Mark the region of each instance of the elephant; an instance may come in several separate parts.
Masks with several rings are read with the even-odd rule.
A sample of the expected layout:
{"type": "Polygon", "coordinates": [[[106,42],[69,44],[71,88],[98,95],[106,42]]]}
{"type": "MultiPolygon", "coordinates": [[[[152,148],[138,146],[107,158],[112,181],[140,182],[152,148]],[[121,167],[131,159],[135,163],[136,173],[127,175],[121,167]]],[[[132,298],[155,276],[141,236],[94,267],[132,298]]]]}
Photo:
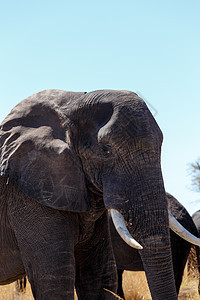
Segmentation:
{"type": "MultiPolygon", "coordinates": [[[[198,232],[198,236],[200,239],[200,210],[199,210],[195,212],[192,216],[193,221],[196,226],[198,232]]],[[[200,257],[199,248],[197,247],[195,247],[195,251],[194,252],[196,255],[196,266],[198,270],[199,276],[199,280],[198,289],[199,295],[200,293],[200,257]]],[[[189,265],[191,262],[190,260],[189,265]]],[[[192,257],[191,258],[192,260],[192,257]]]]}
{"type": "MultiPolygon", "coordinates": [[[[113,248],[117,266],[118,272],[118,290],[117,294],[124,299],[124,295],[122,287],[122,276],[124,270],[135,271],[144,271],[144,267],[139,253],[136,249],[132,248],[125,243],[119,236],[116,230],[111,217],[109,213],[109,220],[111,236],[113,248]]],[[[175,281],[177,294],[179,293],[180,286],[182,281],[183,274],[187,259],[191,248],[191,244],[175,234],[171,229],[170,231],[171,245],[173,265],[175,281]]],[[[179,222],[190,232],[194,235],[198,237],[198,232],[196,227],[190,215],[181,203],[169,193],[166,193],[168,202],[169,209],[179,222]]]]}
{"type": "Polygon", "coordinates": [[[195,212],[192,216],[193,221],[195,224],[198,231],[199,237],[200,235],[200,210],[199,210],[195,212]]]}
{"type": "Polygon", "coordinates": [[[110,210],[118,231],[127,242],[139,250],[153,299],[177,299],[171,252],[168,205],[162,175],[160,160],[163,134],[144,101],[131,91],[103,90],[88,92],[69,92],[55,89],[41,91],[25,99],[15,106],[1,124],[0,131],[0,216],[1,235],[0,246],[0,284],[7,284],[27,275],[35,299],[74,299],[74,285],[79,299],[114,299],[113,293],[117,292],[117,269],[111,242],[108,219],[108,210],[110,210]],[[127,229],[118,224],[119,218],[121,223],[126,224],[127,229]]]}

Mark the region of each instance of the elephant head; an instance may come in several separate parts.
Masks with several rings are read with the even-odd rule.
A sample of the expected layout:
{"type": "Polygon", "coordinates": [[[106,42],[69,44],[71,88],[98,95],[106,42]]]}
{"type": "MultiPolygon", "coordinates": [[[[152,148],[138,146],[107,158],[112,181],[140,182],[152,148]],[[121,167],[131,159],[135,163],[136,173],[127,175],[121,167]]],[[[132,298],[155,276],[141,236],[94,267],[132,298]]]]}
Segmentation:
{"type": "Polygon", "coordinates": [[[6,176],[17,183],[18,187],[28,196],[33,198],[41,204],[59,210],[89,214],[87,215],[92,218],[98,217],[104,208],[117,210],[123,217],[131,235],[138,241],[143,248],[140,253],[152,295],[153,299],[177,299],[176,291],[174,282],[170,243],[168,207],[163,181],[160,162],[161,148],[163,136],[160,129],[146,105],[134,92],[105,90],[88,93],[77,93],[54,90],[47,90],[36,94],[19,103],[2,123],[0,144],[1,148],[1,176],[6,176]],[[97,206],[94,199],[101,199],[97,206]]]}

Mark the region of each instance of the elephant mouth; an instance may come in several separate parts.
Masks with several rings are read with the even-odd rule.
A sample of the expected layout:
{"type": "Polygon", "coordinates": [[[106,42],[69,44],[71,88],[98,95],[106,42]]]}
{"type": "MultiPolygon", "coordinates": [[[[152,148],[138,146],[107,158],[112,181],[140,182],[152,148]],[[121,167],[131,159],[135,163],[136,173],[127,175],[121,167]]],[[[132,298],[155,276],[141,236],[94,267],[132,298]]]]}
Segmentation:
{"type": "MultiPolygon", "coordinates": [[[[122,239],[130,246],[138,250],[142,250],[143,248],[131,235],[128,230],[126,226],[125,221],[122,215],[118,210],[114,209],[110,209],[110,211],[113,223],[116,229],[116,230],[122,239]]],[[[199,239],[193,235],[179,223],[169,210],[168,209],[169,222],[169,226],[172,231],[173,231],[183,239],[192,244],[196,245],[200,247],[200,239],[199,239]]]]}

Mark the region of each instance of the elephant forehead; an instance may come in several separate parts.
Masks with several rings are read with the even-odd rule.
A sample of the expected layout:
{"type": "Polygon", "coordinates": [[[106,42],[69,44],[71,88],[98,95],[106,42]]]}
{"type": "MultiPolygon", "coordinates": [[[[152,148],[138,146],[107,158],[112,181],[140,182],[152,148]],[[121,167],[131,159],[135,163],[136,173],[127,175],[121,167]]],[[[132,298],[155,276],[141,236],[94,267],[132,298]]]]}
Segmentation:
{"type": "Polygon", "coordinates": [[[135,110],[131,107],[125,106],[117,106],[114,111],[113,115],[107,124],[99,130],[98,135],[98,139],[100,140],[105,137],[112,139],[116,139],[120,138],[123,140],[131,141],[132,139],[135,143],[136,138],[138,138],[140,142],[144,139],[148,139],[154,141],[154,142],[158,141],[162,141],[162,133],[160,129],[147,107],[142,108],[135,110]]]}

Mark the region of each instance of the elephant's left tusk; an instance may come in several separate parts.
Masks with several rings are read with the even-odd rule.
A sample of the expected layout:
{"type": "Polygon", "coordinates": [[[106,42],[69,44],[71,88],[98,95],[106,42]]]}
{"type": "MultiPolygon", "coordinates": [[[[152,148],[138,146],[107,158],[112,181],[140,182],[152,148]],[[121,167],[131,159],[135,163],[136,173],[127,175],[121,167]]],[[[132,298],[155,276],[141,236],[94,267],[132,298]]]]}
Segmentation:
{"type": "Polygon", "coordinates": [[[126,227],[124,219],[122,215],[115,209],[110,209],[112,219],[115,227],[118,233],[123,240],[130,246],[139,250],[143,249],[143,247],[134,239],[133,238],[130,234],[126,227]]]}
{"type": "Polygon", "coordinates": [[[200,247],[200,239],[199,239],[192,234],[181,225],[172,214],[169,210],[169,225],[170,229],[174,231],[175,233],[188,242],[192,244],[196,245],[200,247]]]}

